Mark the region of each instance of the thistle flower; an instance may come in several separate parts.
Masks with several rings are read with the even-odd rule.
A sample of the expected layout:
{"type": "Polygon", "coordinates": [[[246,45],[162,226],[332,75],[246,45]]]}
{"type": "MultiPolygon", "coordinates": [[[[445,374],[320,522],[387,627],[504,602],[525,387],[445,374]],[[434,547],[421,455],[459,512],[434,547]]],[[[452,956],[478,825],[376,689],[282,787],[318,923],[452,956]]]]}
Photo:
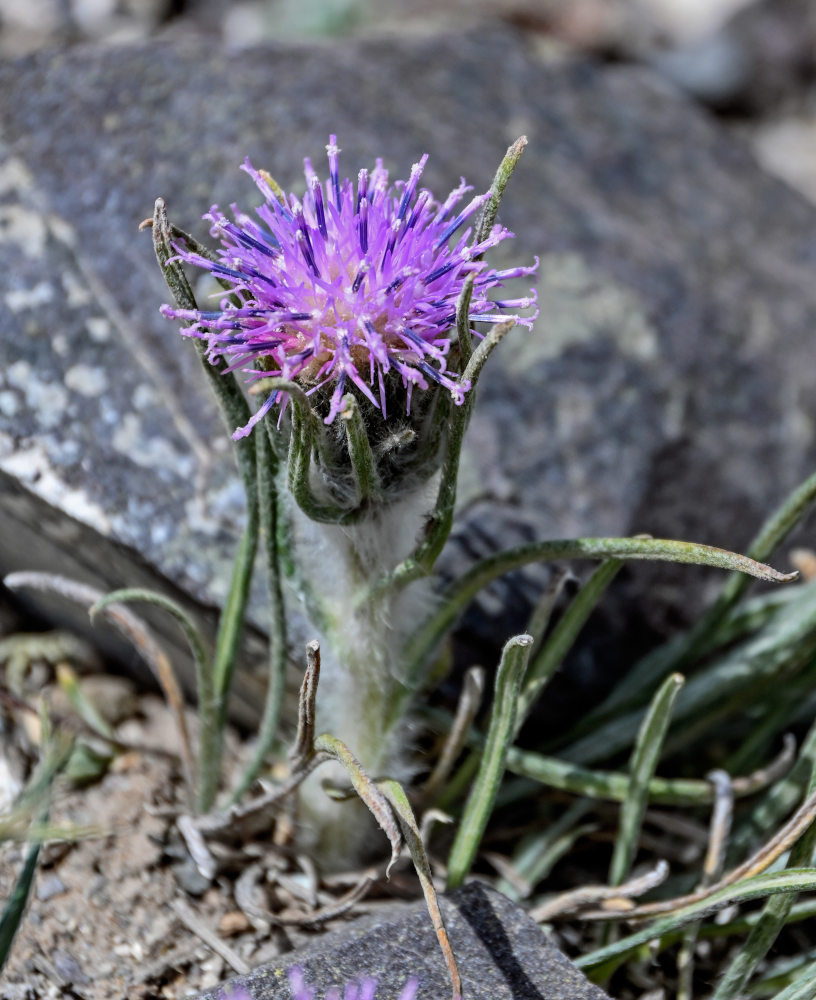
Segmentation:
{"type": "MultiPolygon", "coordinates": [[[[337,139],[333,134],[327,147],[330,177],[323,185],[308,159],[304,160],[307,189],[302,198],[284,194],[270,177],[246,161],[243,166],[265,198],[254,219],[233,207],[234,223],[215,206],[204,216],[222,245],[214,261],[177,244],[178,259],[205,269],[229,284],[234,294],[223,298],[215,311],[162,308],[164,316],[190,322],[181,332],[207,341],[209,361],[225,358],[229,371],[241,370],[250,382],[269,376],[298,380],[309,394],[327,386],[329,401],[323,420],[330,425],[341,410],[343,395],[353,386],[386,416],[386,378],[393,373],[405,388],[408,411],[413,388],[426,390],[432,382],[449,391],[458,406],[471,386],[446,368],[458,298],[468,273],[475,274],[469,322],[492,324],[510,317],[529,328],[536,316],[516,316],[511,311],[531,307],[536,296],[492,300],[487,295],[508,280],[532,274],[538,265],[492,270],[480,258],[484,252],[514,235],[499,224],[473,243],[474,224],[492,195],[480,194],[455,211],[471,188],[462,181],[441,204],[419,185],[428,154],[412,167],[409,179],[391,184],[380,159],[372,171],[360,169],[356,184],[339,176],[337,139]]],[[[285,393],[272,392],[246,425],[232,435],[242,438],[277,402],[286,403],[285,393]]]]}
{"type": "MultiPolygon", "coordinates": [[[[363,979],[358,983],[350,982],[345,985],[342,995],[338,990],[332,989],[326,993],[325,1000],[376,1000],[376,981],[371,979],[363,979]]],[[[315,989],[306,985],[302,972],[299,968],[295,967],[288,971],[289,982],[292,993],[292,1000],[315,1000],[315,989]]],[[[405,985],[397,1000],[414,1000],[419,982],[415,979],[410,979],[405,985]]],[[[248,992],[242,988],[232,992],[221,994],[222,1000],[252,1000],[248,992]]]]}

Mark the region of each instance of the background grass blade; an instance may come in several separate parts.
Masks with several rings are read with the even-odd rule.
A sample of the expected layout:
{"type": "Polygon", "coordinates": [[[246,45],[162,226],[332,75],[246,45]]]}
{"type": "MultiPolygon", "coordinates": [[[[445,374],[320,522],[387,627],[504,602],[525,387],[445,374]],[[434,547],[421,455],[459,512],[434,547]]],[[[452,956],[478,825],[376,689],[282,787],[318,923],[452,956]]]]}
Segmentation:
{"type": "Polygon", "coordinates": [[[526,634],[510,639],[503,650],[496,680],[494,700],[485,748],[473,788],[466,804],[449,859],[447,886],[449,890],[461,885],[469,871],[488,821],[503,774],[508,747],[514,736],[517,701],[533,641],[532,637],[526,634]]]}
{"type": "MultiPolygon", "coordinates": [[[[509,749],[506,764],[507,770],[522,777],[527,777],[553,788],[589,798],[623,802],[629,787],[629,776],[622,772],[592,770],[555,757],[547,756],[513,746],[509,749]]],[[[706,805],[712,802],[714,795],[711,784],[703,780],[686,778],[670,779],[654,776],[648,782],[648,799],[653,804],[680,806],[706,805]]],[[[780,761],[751,775],[735,778],[733,782],[735,795],[740,797],[755,794],[779,777],[778,764],[784,765],[787,757],[783,756],[780,761]]]]}
{"type": "MultiPolygon", "coordinates": [[[[169,705],[180,737],[182,762],[189,793],[192,797],[195,788],[193,755],[186,721],[184,696],[170,660],[143,620],[121,604],[107,606],[104,610],[105,615],[137,650],[153,673],[169,705]]],[[[11,590],[29,588],[57,594],[76,602],[89,610],[106,596],[95,588],[69,578],[54,574],[35,572],[16,572],[8,575],[3,582],[11,590]]]]}
{"type": "MultiPolygon", "coordinates": [[[[712,1000],[733,1000],[742,994],[746,984],[771,947],[784,926],[796,899],[794,893],[774,897],[767,901],[757,922],[721,980],[712,1000]]],[[[816,824],[812,824],[791,850],[786,867],[791,870],[810,863],[816,843],[816,824]]],[[[808,790],[808,796],[816,786],[816,767],[811,774],[808,790]]]]}
{"type": "Polygon", "coordinates": [[[624,560],[633,559],[674,562],[702,565],[741,572],[770,582],[789,582],[797,578],[797,572],[785,574],[747,557],[715,547],[686,542],[637,536],[629,538],[586,538],[544,541],[525,544],[497,553],[479,561],[446,589],[439,609],[419,630],[405,651],[406,673],[412,686],[423,673],[426,662],[445,635],[479,591],[497,578],[531,563],[571,559],[624,560]]]}
{"type": "Polygon", "coordinates": [[[0,917],[0,970],[1,972],[9,956],[14,938],[22,921],[34,879],[41,844],[37,842],[29,848],[23,867],[0,917]]]}
{"type": "MultiPolygon", "coordinates": [[[[678,701],[675,712],[675,722],[688,721],[674,747],[687,746],[692,736],[704,735],[709,731],[703,723],[704,713],[722,714],[727,710],[729,698],[751,703],[758,688],[781,677],[788,679],[808,664],[816,653],[816,585],[799,588],[798,596],[789,603],[756,635],[721,657],[689,679],[678,701]]],[[[598,726],[595,730],[564,749],[561,755],[579,764],[588,765],[625,750],[635,739],[643,714],[643,709],[624,713],[598,726]]],[[[710,714],[704,721],[707,728],[712,724],[714,717],[710,714]]]]}
{"type": "MultiPolygon", "coordinates": [[[[12,815],[7,817],[12,828],[8,833],[13,834],[22,819],[29,831],[47,835],[48,798],[54,779],[68,761],[74,745],[74,739],[58,734],[44,751],[42,758],[16,803],[12,815]]],[[[42,840],[39,835],[29,848],[22,868],[0,916],[0,972],[8,959],[13,941],[22,921],[34,879],[42,840]]],[[[47,718],[42,715],[44,736],[50,729],[47,718]]]]}
{"type": "Polygon", "coordinates": [[[801,800],[802,794],[808,784],[816,766],[816,722],[814,722],[802,742],[797,760],[790,772],[770,789],[756,806],[748,820],[743,823],[732,839],[735,852],[742,852],[755,842],[765,837],[796,805],[801,800]]]}
{"type": "Polygon", "coordinates": [[[186,638],[199,673],[205,676],[209,668],[209,657],[206,645],[200,631],[190,615],[175,601],[163,594],[145,588],[124,588],[108,593],[90,608],[88,614],[92,620],[107,607],[113,604],[148,603],[160,608],[172,616],[179,624],[186,638]]]}
{"type": "Polygon", "coordinates": [[[630,762],[630,783],[621,811],[619,830],[614,847],[609,873],[609,885],[620,885],[629,874],[636,851],[644,814],[648,803],[649,783],[654,774],[668,728],[675,700],[684,682],[684,678],[678,674],[673,674],[664,681],[654,698],[641,726],[630,762]]]}
{"type": "Polygon", "coordinates": [[[813,1000],[816,995],[816,961],[808,964],[796,979],[787,987],[776,995],[775,1000],[813,1000]]]}
{"type": "MultiPolygon", "coordinates": [[[[671,643],[660,646],[636,665],[595,712],[585,722],[590,727],[596,727],[599,720],[613,714],[623,706],[644,701],[643,693],[673,670],[683,670],[705,650],[750,584],[750,580],[743,573],[735,573],[726,582],[716,600],[688,633],[671,643]]],[[[753,540],[748,550],[748,557],[765,562],[816,502],[816,472],[798,486],[767,519],[753,540]]]]}
{"type": "Polygon", "coordinates": [[[666,916],[656,920],[647,927],[605,947],[579,957],[575,961],[576,965],[595,979],[605,978],[645,944],[701,918],[716,912],[724,907],[770,896],[780,893],[793,893],[816,890],[816,868],[803,868],[760,874],[725,887],[702,900],[681,908],[666,916]]]}
{"type": "Polygon", "coordinates": [[[621,560],[609,560],[602,563],[592,574],[572,601],[541,649],[535,656],[526,675],[519,695],[515,728],[517,734],[531,708],[539,698],[543,688],[560,666],[587,620],[623,564],[621,560]]]}

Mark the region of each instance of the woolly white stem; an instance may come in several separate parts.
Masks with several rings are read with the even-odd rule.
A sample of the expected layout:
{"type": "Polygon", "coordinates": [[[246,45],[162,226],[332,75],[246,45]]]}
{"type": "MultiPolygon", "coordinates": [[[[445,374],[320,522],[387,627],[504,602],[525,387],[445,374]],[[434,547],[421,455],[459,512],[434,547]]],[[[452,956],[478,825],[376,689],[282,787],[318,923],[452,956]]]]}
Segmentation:
{"type": "MultiPolygon", "coordinates": [[[[411,772],[410,749],[403,719],[393,720],[393,700],[404,691],[402,654],[408,639],[430,611],[432,600],[430,581],[421,580],[395,594],[385,591],[372,600],[360,602],[360,596],[413,551],[437,492],[435,479],[396,502],[374,506],[369,515],[348,526],[314,522],[293,505],[290,511],[290,540],[300,583],[319,603],[322,623],[315,631],[321,642],[321,674],[317,700],[317,732],[329,732],[347,744],[370,775],[407,779],[411,772]]],[[[332,857],[347,866],[351,855],[360,853],[373,826],[364,810],[351,802],[335,802],[320,787],[325,778],[344,786],[343,772],[324,767],[302,787],[301,806],[307,837],[320,847],[321,862],[332,857]]]]}

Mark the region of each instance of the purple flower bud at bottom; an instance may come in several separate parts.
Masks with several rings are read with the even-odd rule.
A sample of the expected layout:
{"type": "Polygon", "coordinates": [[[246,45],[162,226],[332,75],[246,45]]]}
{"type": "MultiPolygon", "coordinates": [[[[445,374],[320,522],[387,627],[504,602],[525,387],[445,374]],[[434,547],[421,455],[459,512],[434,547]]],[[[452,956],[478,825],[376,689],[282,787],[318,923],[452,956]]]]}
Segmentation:
{"type": "MultiPolygon", "coordinates": [[[[325,994],[324,1000],[376,1000],[376,980],[365,978],[356,983],[351,981],[345,985],[342,994],[335,988],[325,994]]],[[[315,989],[306,984],[302,970],[294,967],[287,972],[292,993],[291,1000],[316,1000],[315,989]]],[[[418,980],[412,977],[405,984],[397,1000],[414,1000],[418,987],[418,980]]],[[[220,1000],[254,1000],[244,988],[233,990],[221,991],[220,1000]]]]}

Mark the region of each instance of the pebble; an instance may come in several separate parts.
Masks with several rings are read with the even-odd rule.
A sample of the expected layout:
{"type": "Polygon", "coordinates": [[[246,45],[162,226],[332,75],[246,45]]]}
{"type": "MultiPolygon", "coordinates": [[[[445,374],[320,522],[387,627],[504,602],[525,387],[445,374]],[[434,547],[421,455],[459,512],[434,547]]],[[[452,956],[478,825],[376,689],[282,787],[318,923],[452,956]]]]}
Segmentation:
{"type": "Polygon", "coordinates": [[[56,873],[49,873],[41,876],[37,881],[36,886],[36,896],[41,901],[46,901],[65,892],[67,887],[61,879],[56,873]]]}

